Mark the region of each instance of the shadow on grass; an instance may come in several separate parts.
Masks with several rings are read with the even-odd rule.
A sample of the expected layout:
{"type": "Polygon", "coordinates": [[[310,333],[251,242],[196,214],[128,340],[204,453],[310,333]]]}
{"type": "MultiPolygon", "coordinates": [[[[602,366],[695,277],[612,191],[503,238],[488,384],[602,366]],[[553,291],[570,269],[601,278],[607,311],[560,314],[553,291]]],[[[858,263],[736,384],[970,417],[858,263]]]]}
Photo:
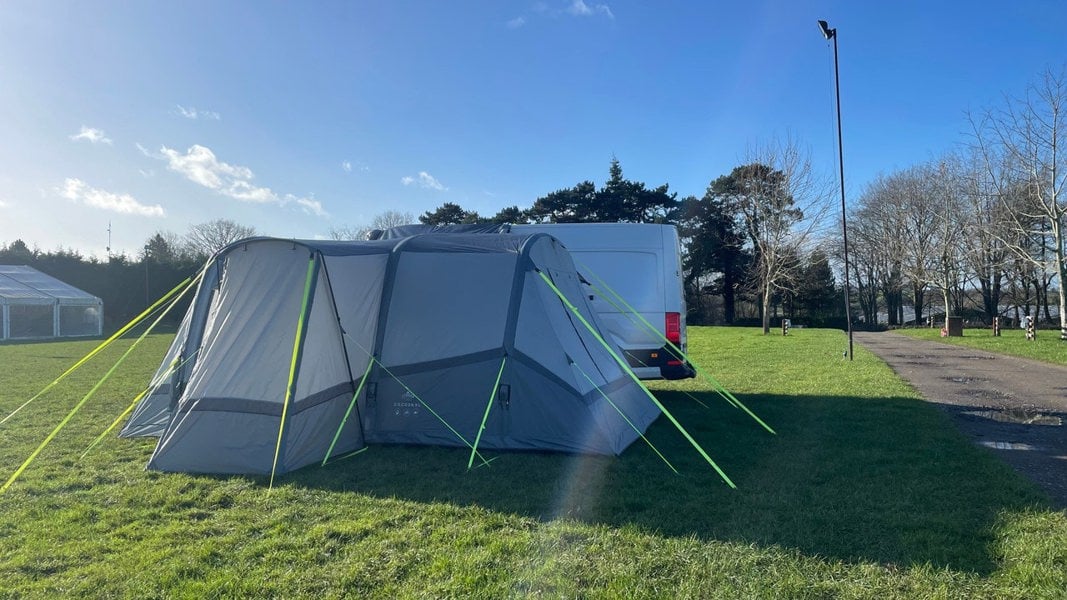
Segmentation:
{"type": "Polygon", "coordinates": [[[775,437],[712,394],[700,394],[708,409],[677,392],[659,392],[660,398],[737,484],[739,489],[731,491],[665,418],[655,421],[647,437],[681,472],[676,476],[644,442],[638,441],[619,458],[530,453],[496,453],[491,466],[465,470],[469,450],[425,447],[371,446],[367,451],[320,468],[307,468],[285,477],[289,484],[421,502],[444,502],[548,520],[562,518],[615,527],[628,526],[655,534],[781,547],[827,558],[904,566],[925,564],[988,575],[994,568],[994,527],[1001,512],[1048,507],[1048,498],[958,433],[938,410],[912,398],[861,398],[801,396],[740,398],[779,431],[775,437]]]}

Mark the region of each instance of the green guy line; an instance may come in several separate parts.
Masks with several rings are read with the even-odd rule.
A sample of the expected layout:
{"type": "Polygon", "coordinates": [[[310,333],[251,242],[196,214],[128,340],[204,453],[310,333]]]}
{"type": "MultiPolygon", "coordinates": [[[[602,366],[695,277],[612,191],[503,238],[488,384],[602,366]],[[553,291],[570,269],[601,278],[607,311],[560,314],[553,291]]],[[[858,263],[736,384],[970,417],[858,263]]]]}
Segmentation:
{"type": "MultiPolygon", "coordinates": [[[[389,370],[385,365],[357,340],[346,333],[343,334],[357,346],[376,364],[388,375],[409,393],[439,421],[455,435],[468,447],[474,450],[474,446],[431,407],[398,377],[389,370]]],[[[485,466],[491,461],[486,460],[479,452],[478,456],[482,461],[485,466]]]]}
{"type": "Polygon", "coordinates": [[[627,365],[606,342],[599,333],[581,314],[578,310],[543,272],[537,271],[542,279],[555,293],[561,300],[577,317],[598,342],[603,346],[622,369],[645,393],[652,401],[668,418],[698,452],[731,488],[736,489],[736,485],[732,481],[712,459],[681,424],[651,392],[646,388],[627,365]]]}
{"type": "Polygon", "coordinates": [[[466,445],[472,449],[482,461],[485,466],[490,462],[486,460],[481,454],[476,452],[476,447],[454,428],[419,396],[375,357],[372,356],[372,360],[387,374],[391,377],[409,393],[420,402],[420,404],[424,407],[466,445]]]}
{"type": "Polygon", "coordinates": [[[676,474],[680,473],[678,471],[652,443],[645,435],[625,414],[610,398],[576,363],[572,362],[572,365],[600,394],[619,414],[649,446],[667,465],[676,474]]]}
{"type": "Polygon", "coordinates": [[[197,351],[184,361],[179,364],[175,363],[171,365],[165,373],[157,380],[151,382],[147,388],[137,395],[131,403],[83,452],[79,459],[80,461],[111,432],[122,420],[126,416],[133,411],[142,398],[155,392],[165,379],[192,359],[199,351],[197,351]]]}
{"type": "Polygon", "coordinates": [[[142,334],[138,337],[105,374],[73,408],[0,488],[0,493],[4,492],[11,486],[30,464],[58,434],[97,391],[110,377],[124,361],[149,334],[177,303],[177,297],[170,304],[142,334]]]}
{"type": "MultiPolygon", "coordinates": [[[[632,324],[643,326],[661,339],[665,339],[661,332],[653,326],[622,298],[610,288],[594,273],[587,271],[592,277],[604,285],[610,293],[616,296],[626,307],[622,307],[600,288],[589,283],[591,289],[599,295],[621,314],[625,315],[632,324]]],[[[712,382],[716,393],[727,402],[736,408],[741,409],[726,389],[712,379],[712,382]]],[[[684,359],[696,369],[697,365],[687,356],[675,354],[675,357],[684,359]]],[[[682,390],[689,397],[707,408],[705,404],[686,391],[682,390]]],[[[645,367],[649,366],[638,359],[645,367]]]]}
{"type": "Polygon", "coordinates": [[[642,321],[649,330],[653,332],[662,340],[668,344],[669,348],[682,358],[690,363],[698,373],[706,378],[725,394],[734,404],[745,412],[771,434],[777,434],[774,430],[723,386],[719,381],[702,369],[697,363],[693,361],[677,346],[665,337],[656,327],[652,325],[620,296],[598,277],[586,268],[592,277],[602,284],[608,290],[636,316],[642,321]]]}
{"type": "Polygon", "coordinates": [[[483,432],[484,432],[486,423],[498,389],[506,363],[507,358],[506,354],[502,360],[500,368],[494,384],[478,431],[474,442],[468,464],[468,471],[472,468],[473,462],[476,454],[476,450],[483,432]]]}
{"type": "Polygon", "coordinates": [[[364,386],[374,362],[369,360],[367,367],[361,378],[357,388],[354,393],[340,424],[327,451],[320,466],[325,466],[351,413],[364,386]]]}
{"type": "Polygon", "coordinates": [[[5,417],[0,422],[0,426],[52,388],[69,375],[130,330],[138,325],[171,297],[184,287],[196,282],[203,276],[203,270],[194,277],[187,278],[129,322],[68,369],[44,388],[5,417]]]}

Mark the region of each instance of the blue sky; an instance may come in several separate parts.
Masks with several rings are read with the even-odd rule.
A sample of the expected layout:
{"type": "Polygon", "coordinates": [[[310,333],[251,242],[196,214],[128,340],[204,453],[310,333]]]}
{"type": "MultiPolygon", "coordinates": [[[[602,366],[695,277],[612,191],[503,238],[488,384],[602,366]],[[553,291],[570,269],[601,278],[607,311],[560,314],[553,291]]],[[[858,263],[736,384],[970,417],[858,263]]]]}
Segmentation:
{"type": "Polygon", "coordinates": [[[857,196],[874,176],[930,159],[965,142],[966,111],[998,105],[1006,94],[1020,95],[1047,68],[1067,65],[1067,2],[641,2],[628,0],[279,2],[52,2],[6,1],[0,9],[0,244],[20,239],[46,250],[62,246],[103,257],[110,221],[113,249],[134,255],[155,230],[183,233],[194,223],[225,217],[255,227],[262,234],[302,238],[325,237],[333,227],[362,225],[386,209],[420,214],[449,201],[489,216],[507,205],[527,207],[540,195],[587,180],[603,183],[612,155],[620,160],[626,177],[653,185],[667,184],[681,196],[702,195],[709,181],[740,164],[748,146],[788,136],[810,149],[816,168],[832,177],[836,170],[832,46],[820,36],[815,20],[824,19],[839,31],[846,180],[849,199],[857,196]]]}

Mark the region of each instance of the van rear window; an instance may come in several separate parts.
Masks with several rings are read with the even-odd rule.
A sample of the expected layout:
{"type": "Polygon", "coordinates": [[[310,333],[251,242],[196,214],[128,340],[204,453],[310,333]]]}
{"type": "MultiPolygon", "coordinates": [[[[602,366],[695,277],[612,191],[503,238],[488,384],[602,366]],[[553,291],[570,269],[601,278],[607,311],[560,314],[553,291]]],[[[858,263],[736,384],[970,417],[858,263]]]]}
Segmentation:
{"type": "MultiPolygon", "coordinates": [[[[638,311],[651,313],[664,312],[662,282],[658,276],[657,259],[655,253],[622,251],[593,251],[571,250],[577,269],[591,283],[598,287],[602,287],[596,278],[600,279],[638,311]]],[[[606,312],[613,309],[598,302],[596,310],[606,312]]]]}

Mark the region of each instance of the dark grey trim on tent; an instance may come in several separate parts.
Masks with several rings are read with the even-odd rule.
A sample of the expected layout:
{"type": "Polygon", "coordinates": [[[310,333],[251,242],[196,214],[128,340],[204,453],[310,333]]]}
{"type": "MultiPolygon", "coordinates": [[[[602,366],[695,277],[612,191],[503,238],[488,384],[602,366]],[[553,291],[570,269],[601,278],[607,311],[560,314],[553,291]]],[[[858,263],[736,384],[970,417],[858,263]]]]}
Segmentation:
{"type": "MultiPolygon", "coordinates": [[[[578,390],[574,388],[574,386],[567,382],[525,353],[519,350],[515,350],[508,357],[521,363],[561,386],[572,391],[577,394],[578,390]]],[[[568,356],[568,365],[571,362],[568,356]]]]}
{"type": "Polygon", "coordinates": [[[373,230],[368,233],[367,240],[377,240],[400,239],[420,234],[431,233],[478,233],[483,234],[506,233],[505,228],[510,229],[510,225],[492,224],[474,224],[440,225],[411,224],[393,227],[383,230],[373,230]]]}
{"type": "MultiPolygon", "coordinates": [[[[280,417],[282,413],[282,407],[280,403],[254,399],[242,398],[212,397],[190,399],[192,412],[227,412],[250,413],[280,417]]],[[[343,395],[350,397],[355,390],[348,382],[321,391],[291,403],[289,409],[289,417],[295,416],[304,411],[343,395]]]]}
{"type": "Polygon", "coordinates": [[[392,366],[388,366],[389,372],[398,377],[417,372],[438,370],[450,367],[479,363],[492,358],[502,357],[506,354],[503,349],[499,347],[473,353],[442,359],[392,366]]]}

